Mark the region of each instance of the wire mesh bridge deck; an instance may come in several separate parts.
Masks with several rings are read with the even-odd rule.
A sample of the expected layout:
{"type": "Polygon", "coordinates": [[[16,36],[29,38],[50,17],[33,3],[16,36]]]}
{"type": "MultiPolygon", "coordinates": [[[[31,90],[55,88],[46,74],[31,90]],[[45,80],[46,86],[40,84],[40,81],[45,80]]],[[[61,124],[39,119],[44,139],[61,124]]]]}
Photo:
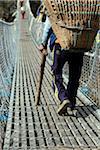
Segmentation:
{"type": "MultiPolygon", "coordinates": [[[[76,112],[74,116],[70,111],[64,116],[59,116],[56,111],[57,111],[58,101],[55,96],[51,87],[52,77],[50,66],[50,62],[48,58],[47,59],[45,67],[43,82],[42,86],[42,90],[40,98],[40,104],[37,108],[35,105],[36,88],[38,80],[38,76],[40,71],[41,55],[38,50],[35,38],[36,38],[35,29],[35,25],[33,22],[33,32],[29,32],[29,18],[26,17],[23,21],[19,17],[19,21],[16,24],[17,31],[16,36],[16,43],[12,49],[16,49],[16,56],[13,57],[15,63],[12,68],[13,76],[12,84],[10,92],[11,92],[9,104],[9,115],[6,121],[7,121],[6,133],[5,134],[3,146],[3,150],[45,150],[49,149],[54,150],[65,150],[69,149],[84,150],[100,150],[100,117],[99,110],[98,106],[87,98],[81,95],[81,91],[77,94],[82,96],[81,98],[77,97],[77,104],[75,112],[76,112]]],[[[3,81],[3,72],[0,72],[1,81],[3,81]]],[[[14,27],[9,27],[6,25],[5,29],[10,28],[14,31],[14,27]]],[[[7,100],[6,96],[2,96],[3,100],[7,100]]],[[[10,41],[8,39],[15,38],[12,36],[6,40],[10,41]]],[[[2,54],[2,50],[0,47],[0,54],[2,54]]],[[[38,37],[40,33],[41,34],[38,30],[38,37]]],[[[15,52],[11,53],[15,55],[15,52]]],[[[8,33],[9,30],[5,32],[8,33]]]]}

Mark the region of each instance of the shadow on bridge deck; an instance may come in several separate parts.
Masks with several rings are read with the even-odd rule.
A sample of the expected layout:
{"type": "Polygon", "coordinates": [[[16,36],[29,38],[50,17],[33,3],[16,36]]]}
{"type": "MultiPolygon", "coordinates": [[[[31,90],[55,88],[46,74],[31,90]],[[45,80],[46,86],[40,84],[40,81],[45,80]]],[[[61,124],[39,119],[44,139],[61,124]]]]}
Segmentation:
{"type": "Polygon", "coordinates": [[[37,108],[35,105],[36,86],[38,81],[39,74],[40,68],[41,56],[38,51],[34,40],[31,36],[28,30],[28,23],[27,19],[25,19],[20,21],[20,29],[19,44],[19,48],[17,52],[17,62],[15,66],[13,79],[12,90],[10,99],[9,110],[9,115],[3,149],[6,150],[39,150],[37,149],[43,150],[47,149],[56,150],[64,150],[74,149],[78,150],[82,149],[87,150],[89,149],[98,150],[100,149],[100,126],[99,117],[98,119],[94,112],[98,109],[94,104],[90,105],[87,105],[77,98],[76,114],[72,115],[70,111],[64,116],[59,116],[56,111],[57,111],[57,106],[58,102],[54,95],[51,87],[51,83],[52,77],[48,60],[46,63],[43,82],[41,95],[40,98],[40,104],[37,108]]]}

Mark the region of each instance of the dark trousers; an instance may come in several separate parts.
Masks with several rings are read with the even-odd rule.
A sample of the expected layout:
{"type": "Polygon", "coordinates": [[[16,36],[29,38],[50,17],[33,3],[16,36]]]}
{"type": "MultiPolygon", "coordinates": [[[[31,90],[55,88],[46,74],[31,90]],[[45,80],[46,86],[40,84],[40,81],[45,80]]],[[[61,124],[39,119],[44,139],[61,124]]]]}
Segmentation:
{"type": "Polygon", "coordinates": [[[61,48],[59,44],[55,44],[54,49],[54,60],[52,68],[55,78],[55,82],[58,89],[58,93],[60,92],[63,87],[64,90],[63,82],[62,73],[64,65],[66,62],[67,61],[68,61],[69,67],[69,79],[67,87],[66,94],[69,100],[72,101],[74,100],[77,94],[77,90],[79,86],[79,79],[81,75],[81,73],[83,62],[83,57],[84,53],[81,52],[75,53],[68,52],[67,50],[62,50],[61,52],[61,48]]]}

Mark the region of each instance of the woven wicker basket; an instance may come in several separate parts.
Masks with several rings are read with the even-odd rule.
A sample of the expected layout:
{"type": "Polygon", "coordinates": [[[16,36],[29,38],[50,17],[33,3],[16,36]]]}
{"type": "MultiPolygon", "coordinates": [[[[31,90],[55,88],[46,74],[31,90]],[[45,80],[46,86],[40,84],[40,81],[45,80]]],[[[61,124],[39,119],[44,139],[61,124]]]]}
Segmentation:
{"type": "Polygon", "coordinates": [[[91,49],[94,40],[97,32],[99,28],[100,10],[100,4],[99,0],[44,0],[44,3],[47,9],[54,33],[56,34],[58,40],[62,47],[68,50],[72,49],[76,50],[80,49],[86,51],[91,49]]]}

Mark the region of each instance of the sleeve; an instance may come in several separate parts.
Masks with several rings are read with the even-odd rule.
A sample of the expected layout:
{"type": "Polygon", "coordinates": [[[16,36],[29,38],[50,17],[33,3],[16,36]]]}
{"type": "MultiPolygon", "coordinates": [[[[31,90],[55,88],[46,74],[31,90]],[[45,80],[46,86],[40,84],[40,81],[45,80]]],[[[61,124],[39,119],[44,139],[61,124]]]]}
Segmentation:
{"type": "Polygon", "coordinates": [[[51,24],[48,17],[46,17],[45,26],[44,27],[42,39],[42,44],[45,46],[47,40],[49,29],[50,31],[51,25],[51,24]]]}

